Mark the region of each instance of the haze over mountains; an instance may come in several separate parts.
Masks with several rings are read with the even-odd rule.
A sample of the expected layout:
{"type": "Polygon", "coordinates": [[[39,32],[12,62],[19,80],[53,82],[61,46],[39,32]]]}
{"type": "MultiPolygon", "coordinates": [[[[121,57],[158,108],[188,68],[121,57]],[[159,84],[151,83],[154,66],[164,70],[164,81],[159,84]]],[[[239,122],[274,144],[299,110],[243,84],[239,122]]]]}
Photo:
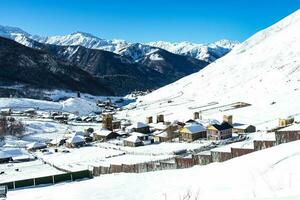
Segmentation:
{"type": "MultiPolygon", "coordinates": [[[[162,46],[162,42],[154,43],[152,47],[149,44],[131,43],[121,40],[105,40],[86,33],[78,32],[69,35],[44,37],[29,34],[19,28],[3,26],[0,26],[0,36],[11,39],[28,47],[44,51],[55,60],[59,63],[63,62],[73,66],[77,71],[77,68],[89,73],[93,78],[100,79],[100,81],[108,90],[96,90],[92,93],[103,95],[123,95],[135,90],[155,89],[170,83],[192,73],[199,71],[213,61],[228,53],[237,43],[224,40],[208,45],[198,45],[190,43],[186,43],[186,48],[184,48],[184,43],[180,43],[180,49],[173,50],[171,43],[162,46]],[[109,90],[110,92],[103,92],[109,90]]],[[[62,88],[58,85],[44,84],[39,86],[38,82],[34,83],[30,80],[20,79],[11,76],[9,81],[24,84],[30,84],[35,87],[66,89],[75,90],[71,86],[62,88]]],[[[91,93],[90,89],[84,87],[80,87],[81,91],[91,93]]],[[[5,81],[8,77],[0,77],[5,81]]],[[[4,48],[4,44],[10,43],[5,41],[2,46],[4,48]]],[[[12,62],[19,59],[11,59],[12,62]]],[[[15,48],[20,47],[16,44],[15,48]]],[[[9,45],[15,45],[11,42],[9,45]]],[[[10,63],[12,67],[15,64],[10,63]]],[[[178,47],[178,44],[173,45],[178,47]]],[[[39,76],[39,74],[34,75],[39,76]]]]}

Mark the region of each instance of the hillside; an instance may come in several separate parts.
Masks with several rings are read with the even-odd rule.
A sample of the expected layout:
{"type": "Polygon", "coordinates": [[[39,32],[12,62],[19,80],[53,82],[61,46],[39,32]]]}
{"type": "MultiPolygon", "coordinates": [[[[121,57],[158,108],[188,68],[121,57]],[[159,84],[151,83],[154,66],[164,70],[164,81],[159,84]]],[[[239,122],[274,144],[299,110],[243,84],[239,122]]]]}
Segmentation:
{"type": "Polygon", "coordinates": [[[0,76],[0,82],[5,85],[10,84],[25,84],[33,88],[52,89],[61,89],[86,92],[93,94],[111,95],[114,94],[101,80],[95,78],[83,70],[75,66],[56,59],[47,52],[27,47],[8,39],[0,37],[0,67],[1,71],[0,76]]]}
{"type": "Polygon", "coordinates": [[[300,85],[299,79],[300,73],[300,9],[294,13],[270,27],[257,33],[244,42],[225,56],[200,71],[171,84],[159,89],[144,97],[140,98],[141,103],[135,109],[129,113],[132,118],[136,117],[142,119],[146,116],[164,113],[168,120],[183,119],[191,118],[193,112],[202,110],[209,108],[208,104],[213,104],[220,106],[236,102],[244,102],[252,105],[242,109],[230,110],[221,110],[203,113],[204,117],[209,116],[220,117],[224,114],[234,114],[236,119],[242,121],[259,125],[269,121],[276,120],[280,117],[291,115],[298,115],[300,110],[299,104],[297,103],[300,99],[299,91],[300,85]]]}
{"type": "Polygon", "coordinates": [[[215,200],[219,199],[226,200],[232,199],[263,200],[294,200],[299,199],[300,173],[298,169],[300,161],[300,151],[299,149],[300,141],[296,141],[253,153],[227,161],[223,163],[217,163],[180,170],[172,170],[135,174],[117,174],[105,175],[89,180],[84,181],[60,184],[52,186],[21,190],[11,191],[8,195],[9,199],[42,199],[46,200],[61,199],[61,191],[68,191],[68,197],[73,200],[86,199],[147,199],[151,200],[156,199],[188,199],[215,200]],[[180,176],[180,181],[177,180],[180,176]],[[186,197],[190,195],[190,198],[186,197]]]}

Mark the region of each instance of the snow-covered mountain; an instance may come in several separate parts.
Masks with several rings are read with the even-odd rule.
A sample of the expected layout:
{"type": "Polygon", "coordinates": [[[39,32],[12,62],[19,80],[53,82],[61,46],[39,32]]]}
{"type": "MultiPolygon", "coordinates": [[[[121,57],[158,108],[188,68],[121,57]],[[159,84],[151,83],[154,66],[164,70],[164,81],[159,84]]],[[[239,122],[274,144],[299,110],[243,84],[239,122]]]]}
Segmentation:
{"type": "Polygon", "coordinates": [[[206,45],[202,44],[195,44],[187,42],[176,43],[162,42],[154,42],[146,44],[138,43],[133,43],[122,40],[108,40],[97,37],[92,35],[88,33],[80,32],[76,32],[68,35],[58,36],[53,36],[43,37],[35,35],[31,35],[28,33],[18,28],[3,26],[0,25],[0,36],[12,39],[24,45],[31,47],[36,47],[32,44],[32,40],[39,41],[37,42],[48,44],[64,46],[74,46],[79,45],[87,48],[94,49],[98,49],[113,52],[120,55],[125,56],[131,59],[136,62],[160,48],[164,49],[175,54],[187,56],[208,62],[212,62],[221,57],[227,53],[234,47],[239,43],[235,41],[221,40],[211,44],[206,45]]]}
{"type": "Polygon", "coordinates": [[[196,73],[183,78],[171,84],[159,89],[148,95],[141,98],[142,103],[138,104],[137,109],[131,112],[131,118],[138,117],[143,120],[145,116],[152,116],[158,113],[165,113],[167,120],[180,119],[187,119],[192,117],[193,112],[208,108],[209,103],[215,102],[219,106],[235,102],[245,102],[252,105],[245,108],[226,111],[221,109],[203,114],[215,117],[219,117],[226,113],[235,115],[235,119],[250,123],[261,124],[267,121],[277,120],[280,116],[297,115],[300,113],[300,74],[300,9],[294,13],[270,27],[257,33],[237,47],[225,56],[196,73]]]}
{"type": "Polygon", "coordinates": [[[206,44],[198,44],[187,42],[172,43],[163,41],[153,42],[148,43],[148,45],[164,49],[168,51],[176,54],[189,56],[200,60],[204,60],[208,62],[212,62],[226,54],[232,49],[239,44],[239,42],[226,40],[224,39],[210,44],[204,45],[206,44]]]}

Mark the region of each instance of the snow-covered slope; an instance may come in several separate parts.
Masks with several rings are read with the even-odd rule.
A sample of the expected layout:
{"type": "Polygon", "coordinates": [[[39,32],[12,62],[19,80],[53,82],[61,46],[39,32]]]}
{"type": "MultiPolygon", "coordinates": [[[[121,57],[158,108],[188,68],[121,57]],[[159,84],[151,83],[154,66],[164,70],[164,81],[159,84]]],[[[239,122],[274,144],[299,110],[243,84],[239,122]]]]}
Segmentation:
{"type": "Polygon", "coordinates": [[[176,54],[188,56],[204,61],[211,62],[221,57],[230,51],[230,50],[239,43],[235,41],[221,40],[211,44],[206,45],[200,44],[195,44],[187,42],[175,43],[161,42],[155,42],[147,44],[137,43],[133,43],[122,40],[117,39],[109,40],[100,38],[88,33],[80,32],[76,32],[71,34],[59,36],[53,36],[43,37],[35,35],[31,35],[28,33],[18,28],[3,26],[0,25],[0,36],[12,39],[24,45],[31,47],[36,47],[32,40],[34,40],[43,43],[64,46],[73,46],[78,45],[83,46],[87,48],[94,49],[98,49],[113,52],[126,57],[130,58],[134,61],[138,61],[142,58],[161,48],[176,54]]]}
{"type": "Polygon", "coordinates": [[[235,119],[259,124],[269,120],[273,120],[283,116],[294,115],[300,113],[300,78],[300,36],[299,32],[300,28],[300,9],[294,13],[272,26],[254,35],[225,56],[198,72],[183,78],[178,81],[159,89],[144,97],[139,99],[143,102],[139,104],[136,109],[127,113],[133,118],[137,117],[141,119],[148,115],[149,116],[159,113],[164,113],[167,119],[186,119],[192,117],[192,113],[205,108],[200,107],[211,102],[217,102],[221,105],[241,101],[252,104],[252,106],[232,111],[225,111],[217,113],[219,117],[226,113],[232,114],[236,115],[235,119]]]}
{"type": "Polygon", "coordinates": [[[148,45],[164,49],[170,52],[181,55],[184,55],[196,58],[200,60],[204,60],[210,62],[212,62],[221,57],[227,53],[232,49],[240,43],[236,41],[223,40],[219,40],[219,41],[209,44],[197,44],[188,42],[184,42],[174,43],[162,41],[152,42],[148,43],[148,45]]]}
{"type": "Polygon", "coordinates": [[[300,172],[298,169],[300,162],[300,151],[299,149],[300,141],[296,141],[253,153],[227,161],[223,163],[215,163],[204,166],[197,166],[189,169],[161,171],[137,174],[117,174],[105,175],[89,180],[77,182],[59,184],[53,186],[11,191],[8,194],[8,199],[41,199],[45,200],[64,199],[103,199],[107,200],[114,199],[122,200],[132,199],[159,200],[172,199],[176,200],[189,199],[214,200],[230,200],[234,199],[243,200],[295,200],[300,198],[299,188],[300,186],[300,172]]]}

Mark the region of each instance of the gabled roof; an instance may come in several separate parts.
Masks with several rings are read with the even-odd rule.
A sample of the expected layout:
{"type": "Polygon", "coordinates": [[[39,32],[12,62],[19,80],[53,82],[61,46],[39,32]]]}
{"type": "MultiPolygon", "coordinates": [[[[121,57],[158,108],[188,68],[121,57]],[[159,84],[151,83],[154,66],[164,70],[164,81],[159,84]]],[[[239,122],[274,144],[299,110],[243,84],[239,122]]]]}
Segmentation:
{"type": "Polygon", "coordinates": [[[130,137],[123,139],[126,141],[136,143],[142,142],[139,138],[139,137],[135,135],[131,135],[130,137]]]}
{"type": "Polygon", "coordinates": [[[26,146],[28,149],[33,149],[45,147],[48,146],[43,142],[33,142],[29,144],[26,146]]]}
{"type": "Polygon", "coordinates": [[[84,142],[84,137],[79,135],[76,135],[72,137],[67,140],[68,143],[74,144],[84,142]]]}
{"type": "Polygon", "coordinates": [[[107,136],[113,132],[107,129],[102,129],[94,132],[96,135],[104,136],[107,136]]]}
{"type": "Polygon", "coordinates": [[[250,126],[252,125],[248,124],[244,124],[238,123],[234,123],[233,126],[233,128],[241,129],[245,129],[249,127],[250,126]]]}
{"type": "Polygon", "coordinates": [[[134,123],[129,127],[134,128],[141,128],[148,127],[148,125],[142,122],[136,122],[134,123]]]}
{"type": "Polygon", "coordinates": [[[193,124],[188,124],[185,126],[183,127],[185,128],[189,131],[188,132],[192,134],[206,131],[206,128],[200,124],[192,123],[193,124]]]}
{"type": "Polygon", "coordinates": [[[226,122],[222,122],[222,124],[214,124],[210,125],[212,126],[218,130],[219,131],[225,130],[233,128],[231,124],[230,126],[230,124],[226,122]]]}

